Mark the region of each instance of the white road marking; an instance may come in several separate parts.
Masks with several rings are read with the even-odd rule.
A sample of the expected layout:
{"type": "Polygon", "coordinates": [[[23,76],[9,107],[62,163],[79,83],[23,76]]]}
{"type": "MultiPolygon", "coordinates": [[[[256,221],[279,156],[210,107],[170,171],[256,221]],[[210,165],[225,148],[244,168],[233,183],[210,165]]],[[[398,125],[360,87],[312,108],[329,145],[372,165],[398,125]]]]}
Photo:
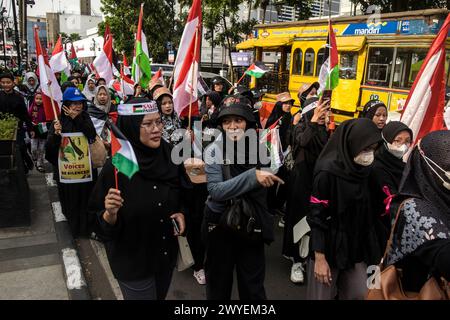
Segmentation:
{"type": "Polygon", "coordinates": [[[62,214],[62,210],[60,202],[53,202],[52,205],[52,209],[54,214],[55,222],[58,222],[67,221],[67,220],[63,213],[62,214]]]}
{"type": "Polygon", "coordinates": [[[83,286],[87,286],[83,276],[81,266],[76,251],[72,249],[67,248],[62,250],[65,269],[67,277],[67,288],[70,290],[77,289],[81,289],[83,286]]]}

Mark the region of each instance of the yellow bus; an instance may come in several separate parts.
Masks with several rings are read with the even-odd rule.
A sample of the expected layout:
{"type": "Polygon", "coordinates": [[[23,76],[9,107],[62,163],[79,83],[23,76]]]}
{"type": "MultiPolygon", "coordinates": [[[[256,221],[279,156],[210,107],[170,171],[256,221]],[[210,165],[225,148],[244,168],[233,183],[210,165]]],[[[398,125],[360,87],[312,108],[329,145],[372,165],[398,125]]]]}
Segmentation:
{"type": "MultiPolygon", "coordinates": [[[[337,124],[347,119],[357,117],[365,103],[372,99],[382,100],[388,107],[389,111],[394,117],[402,111],[409,91],[424,60],[432,42],[449,12],[443,9],[425,10],[383,14],[377,16],[360,16],[331,18],[336,35],[339,58],[340,78],[338,87],[333,91],[332,108],[337,124]]],[[[237,50],[254,50],[254,61],[263,61],[270,71],[259,79],[252,78],[250,87],[259,89],[266,93],[264,101],[269,104],[274,103],[276,94],[288,90],[296,101],[295,105],[299,106],[297,95],[299,89],[303,84],[318,81],[318,77],[323,60],[327,35],[328,19],[256,25],[253,38],[237,44],[237,50]]],[[[450,54],[447,54],[446,70],[448,70],[450,54]]]]}

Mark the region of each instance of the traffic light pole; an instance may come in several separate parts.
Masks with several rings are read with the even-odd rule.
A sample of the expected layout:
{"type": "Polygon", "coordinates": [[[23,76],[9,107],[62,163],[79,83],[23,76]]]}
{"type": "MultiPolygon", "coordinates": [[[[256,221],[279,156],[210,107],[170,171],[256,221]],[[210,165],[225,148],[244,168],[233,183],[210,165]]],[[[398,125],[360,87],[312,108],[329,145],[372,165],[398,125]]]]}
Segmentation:
{"type": "Polygon", "coordinates": [[[21,51],[19,35],[18,30],[17,14],[16,9],[16,5],[14,0],[11,1],[13,1],[12,5],[14,24],[15,43],[16,47],[17,55],[17,57],[19,69],[20,71],[21,63],[21,56],[20,51],[21,51]]]}

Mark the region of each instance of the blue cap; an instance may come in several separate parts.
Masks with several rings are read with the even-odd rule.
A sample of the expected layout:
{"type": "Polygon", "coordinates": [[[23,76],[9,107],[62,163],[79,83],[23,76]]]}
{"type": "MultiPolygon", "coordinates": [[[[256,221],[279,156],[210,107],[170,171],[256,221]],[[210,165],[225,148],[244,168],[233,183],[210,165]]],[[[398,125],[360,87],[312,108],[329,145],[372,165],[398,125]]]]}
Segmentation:
{"type": "Polygon", "coordinates": [[[63,97],[63,101],[84,101],[88,100],[86,98],[81,92],[78,88],[72,87],[68,87],[64,92],[63,97]]]}

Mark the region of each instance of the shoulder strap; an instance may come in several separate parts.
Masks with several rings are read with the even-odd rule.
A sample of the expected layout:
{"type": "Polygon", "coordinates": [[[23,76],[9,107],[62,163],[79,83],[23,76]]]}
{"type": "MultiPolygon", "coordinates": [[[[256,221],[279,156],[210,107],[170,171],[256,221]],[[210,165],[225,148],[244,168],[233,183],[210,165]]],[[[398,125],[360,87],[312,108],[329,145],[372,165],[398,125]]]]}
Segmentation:
{"type": "Polygon", "coordinates": [[[233,177],[231,177],[230,166],[226,164],[223,164],[222,167],[223,176],[224,180],[229,180],[233,177]]]}
{"type": "Polygon", "coordinates": [[[393,224],[391,228],[391,231],[389,239],[387,243],[385,251],[383,257],[381,261],[381,269],[383,269],[384,261],[385,261],[388,254],[391,251],[392,247],[393,239],[397,224],[400,216],[400,212],[404,205],[406,201],[410,200],[412,198],[407,198],[409,199],[405,199],[400,205],[397,211],[395,219],[393,224]]]}

